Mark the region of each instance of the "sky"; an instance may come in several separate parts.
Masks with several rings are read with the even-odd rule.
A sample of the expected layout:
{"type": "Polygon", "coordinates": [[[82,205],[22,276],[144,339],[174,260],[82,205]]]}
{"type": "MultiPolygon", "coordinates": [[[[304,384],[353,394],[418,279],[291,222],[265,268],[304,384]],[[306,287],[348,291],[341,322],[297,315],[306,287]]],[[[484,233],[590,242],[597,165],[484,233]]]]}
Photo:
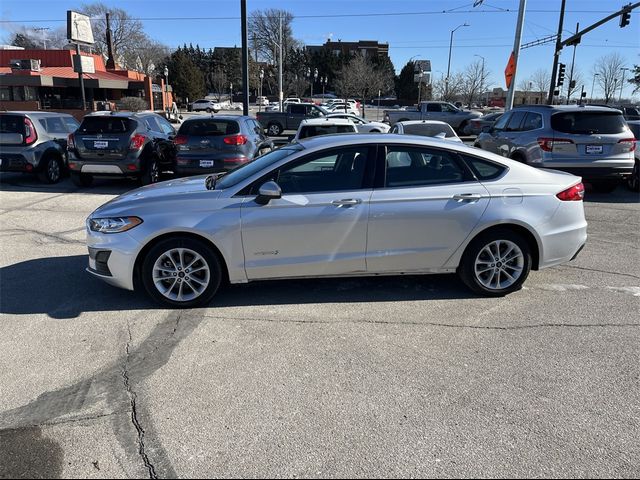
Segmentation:
{"type": "MultiPolygon", "coordinates": [[[[409,59],[430,59],[435,78],[446,74],[451,31],[466,22],[469,26],[458,28],[454,33],[452,45],[451,72],[461,71],[472,62],[484,60],[486,69],[491,72],[490,81],[492,86],[505,88],[504,70],[514,43],[519,0],[486,0],[477,8],[472,0],[247,0],[248,11],[271,8],[285,9],[294,14],[293,36],[307,45],[320,45],[329,38],[342,41],[375,40],[389,44],[390,56],[398,72],[409,59]]],[[[207,47],[241,45],[240,0],[103,0],[106,4],[126,10],[133,17],[140,18],[149,36],[171,47],[176,47],[185,43],[207,47]]],[[[617,18],[585,35],[576,50],[576,67],[581,71],[586,90],[591,98],[592,68],[598,58],[615,51],[625,58],[628,68],[640,63],[640,13],[638,9],[632,13],[630,25],[624,28],[619,27],[617,18]]],[[[0,7],[0,39],[6,40],[17,25],[57,28],[65,25],[67,10],[78,10],[83,1],[63,0],[29,0],[2,0],[0,7]]],[[[583,29],[619,9],[628,0],[566,0],[563,40],[574,33],[578,22],[583,29]]],[[[556,34],[561,0],[528,0],[522,38],[522,44],[556,34]]],[[[519,60],[516,85],[540,68],[552,69],[554,42],[523,49],[519,60]]],[[[570,65],[574,48],[563,48],[560,61],[570,65]]],[[[623,97],[631,96],[632,86],[625,81],[623,97]]],[[[596,83],[594,95],[598,97],[599,89],[596,83]]]]}

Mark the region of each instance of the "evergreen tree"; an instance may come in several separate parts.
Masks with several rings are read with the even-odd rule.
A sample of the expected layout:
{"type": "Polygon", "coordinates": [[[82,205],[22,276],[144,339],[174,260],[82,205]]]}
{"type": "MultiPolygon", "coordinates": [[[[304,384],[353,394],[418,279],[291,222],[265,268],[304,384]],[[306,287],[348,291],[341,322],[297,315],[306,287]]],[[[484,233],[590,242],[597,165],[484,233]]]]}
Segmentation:
{"type": "Polygon", "coordinates": [[[175,95],[183,99],[189,98],[190,101],[200,98],[206,94],[205,85],[203,72],[199,69],[184,50],[178,49],[169,58],[167,65],[169,69],[169,82],[173,87],[175,95]]]}

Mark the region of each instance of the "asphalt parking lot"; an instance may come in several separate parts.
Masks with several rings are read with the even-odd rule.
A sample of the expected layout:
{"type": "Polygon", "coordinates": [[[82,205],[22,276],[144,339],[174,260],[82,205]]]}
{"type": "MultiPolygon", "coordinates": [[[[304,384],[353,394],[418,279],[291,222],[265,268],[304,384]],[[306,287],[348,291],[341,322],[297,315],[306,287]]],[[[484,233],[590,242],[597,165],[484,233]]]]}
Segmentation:
{"type": "Polygon", "coordinates": [[[27,175],[1,174],[0,187],[0,478],[45,477],[115,478],[122,477],[640,477],[640,198],[621,187],[609,195],[587,192],[585,206],[589,227],[588,245],[573,263],[530,274],[523,290],[500,300],[476,297],[451,276],[265,282],[226,288],[209,308],[175,311],[159,309],[143,295],[111,288],[85,273],[84,219],[94,208],[134,186],[129,182],[98,181],[95,188],[80,191],[68,181],[48,186],[27,175]]]}

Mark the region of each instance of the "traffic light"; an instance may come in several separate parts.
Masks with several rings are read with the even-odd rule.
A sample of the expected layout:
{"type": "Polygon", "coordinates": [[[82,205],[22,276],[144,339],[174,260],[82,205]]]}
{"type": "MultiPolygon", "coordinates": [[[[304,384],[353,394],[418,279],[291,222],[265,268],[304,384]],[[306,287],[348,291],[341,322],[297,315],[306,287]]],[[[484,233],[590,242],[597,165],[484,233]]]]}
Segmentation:
{"type": "Polygon", "coordinates": [[[626,10],[621,14],[620,21],[620,27],[623,28],[628,25],[629,25],[630,21],[631,14],[630,10],[626,10]]]}
{"type": "Polygon", "coordinates": [[[565,78],[565,73],[566,65],[561,63],[559,65],[558,73],[557,86],[562,86],[565,78]]]}
{"type": "Polygon", "coordinates": [[[575,80],[571,80],[570,84],[569,86],[571,90],[575,89],[576,85],[576,81],[575,80]]]}
{"type": "Polygon", "coordinates": [[[587,96],[587,92],[585,91],[584,90],[581,94],[581,97],[584,98],[587,96]]]}

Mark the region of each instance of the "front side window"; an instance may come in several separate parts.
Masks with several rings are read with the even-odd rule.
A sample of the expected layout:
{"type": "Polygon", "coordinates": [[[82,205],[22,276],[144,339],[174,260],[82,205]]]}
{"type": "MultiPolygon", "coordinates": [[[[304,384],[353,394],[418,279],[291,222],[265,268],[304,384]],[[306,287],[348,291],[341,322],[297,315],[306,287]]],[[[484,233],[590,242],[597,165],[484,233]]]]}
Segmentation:
{"type": "Polygon", "coordinates": [[[501,116],[499,120],[497,120],[493,127],[493,129],[499,131],[504,130],[507,123],[510,120],[511,114],[505,114],[501,116]]]}
{"type": "Polygon", "coordinates": [[[306,109],[304,105],[292,104],[290,104],[290,113],[293,114],[305,115],[306,113],[306,109]]]}
{"type": "Polygon", "coordinates": [[[507,126],[506,131],[520,131],[520,126],[525,117],[527,112],[519,111],[515,111],[511,116],[507,126]]]}
{"type": "Polygon", "coordinates": [[[459,109],[450,104],[442,104],[442,111],[444,112],[451,113],[455,113],[459,111],[459,109]]]}
{"type": "Polygon", "coordinates": [[[415,187],[460,182],[468,179],[464,169],[454,154],[446,151],[426,148],[399,146],[391,146],[387,148],[386,163],[386,177],[385,186],[390,188],[397,187],[415,187]]]}
{"type": "Polygon", "coordinates": [[[524,131],[534,130],[542,127],[542,117],[540,114],[533,112],[529,112],[526,116],[524,121],[520,129],[524,131]]]}
{"type": "Polygon", "coordinates": [[[441,104],[433,103],[429,104],[427,104],[427,111],[430,112],[441,112],[442,110],[442,108],[441,104]]]}
{"type": "Polygon", "coordinates": [[[284,194],[295,194],[320,192],[356,190],[364,188],[365,173],[369,154],[369,147],[363,146],[361,147],[349,147],[309,156],[300,161],[283,167],[278,171],[275,179],[284,194]]]}
{"type": "Polygon", "coordinates": [[[160,126],[154,117],[146,117],[145,120],[148,127],[151,131],[157,132],[161,132],[161,130],[160,126]]]}

